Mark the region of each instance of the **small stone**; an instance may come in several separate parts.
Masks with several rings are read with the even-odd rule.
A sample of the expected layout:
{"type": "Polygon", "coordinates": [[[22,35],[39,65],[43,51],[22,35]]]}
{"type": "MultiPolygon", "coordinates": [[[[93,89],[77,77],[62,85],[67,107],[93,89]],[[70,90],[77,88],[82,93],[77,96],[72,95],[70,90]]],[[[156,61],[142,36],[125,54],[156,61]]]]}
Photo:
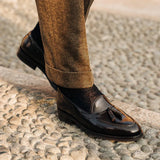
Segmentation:
{"type": "Polygon", "coordinates": [[[92,143],[89,143],[86,147],[87,149],[91,149],[96,150],[96,145],[92,143]]]}
{"type": "Polygon", "coordinates": [[[102,141],[98,144],[102,147],[106,147],[113,146],[112,142],[108,141],[109,140],[105,140],[103,141],[102,141]]]}
{"type": "Polygon", "coordinates": [[[159,160],[160,157],[160,153],[154,153],[149,156],[154,159],[159,160]]]}
{"type": "Polygon", "coordinates": [[[71,157],[76,160],[85,160],[87,155],[87,150],[84,148],[80,148],[82,149],[72,151],[71,153],[71,157]]]}
{"type": "Polygon", "coordinates": [[[100,159],[97,154],[96,152],[91,152],[93,153],[89,153],[88,156],[87,160],[100,160],[100,159]]]}
{"type": "Polygon", "coordinates": [[[35,154],[35,152],[31,150],[30,150],[25,153],[25,157],[29,159],[30,158],[32,158],[35,154]]]}
{"type": "Polygon", "coordinates": [[[60,147],[69,147],[69,143],[66,141],[62,141],[58,143],[57,146],[60,147]]]}
{"type": "Polygon", "coordinates": [[[68,147],[62,147],[61,149],[61,153],[65,155],[68,154],[69,154],[70,150],[70,148],[68,147]]]}
{"type": "Polygon", "coordinates": [[[49,138],[45,138],[42,140],[46,143],[53,145],[54,145],[58,142],[56,140],[49,138]]]}
{"type": "Polygon", "coordinates": [[[72,137],[68,136],[61,138],[61,141],[72,141],[72,137]]]}
{"type": "Polygon", "coordinates": [[[91,143],[91,140],[88,138],[84,138],[84,142],[87,143],[91,143]]]}
{"type": "Polygon", "coordinates": [[[152,139],[149,141],[149,145],[155,145],[159,142],[158,139],[152,139]]]}
{"type": "Polygon", "coordinates": [[[15,125],[20,125],[21,123],[21,122],[19,117],[14,117],[16,116],[12,117],[9,119],[9,123],[15,125]]]}
{"type": "Polygon", "coordinates": [[[44,132],[43,130],[37,129],[33,131],[33,134],[38,137],[42,135],[44,132]]]}
{"type": "Polygon", "coordinates": [[[157,147],[160,147],[160,142],[158,142],[157,145],[157,147]]]}
{"type": "Polygon", "coordinates": [[[138,145],[134,143],[135,144],[130,144],[129,143],[128,148],[130,151],[134,151],[139,149],[139,145],[138,145]]]}
{"type": "Polygon", "coordinates": [[[8,148],[4,147],[6,146],[0,145],[0,154],[7,153],[9,152],[8,148]]]}
{"type": "Polygon", "coordinates": [[[20,149],[20,153],[24,154],[26,152],[30,150],[29,148],[25,146],[21,146],[20,149]]]}
{"type": "Polygon", "coordinates": [[[160,153],[160,147],[154,149],[154,153],[160,153]]]}
{"type": "Polygon", "coordinates": [[[116,156],[115,155],[113,152],[107,151],[102,154],[100,154],[100,158],[103,159],[107,159],[107,160],[112,158],[116,156]]]}
{"type": "Polygon", "coordinates": [[[98,151],[102,153],[106,152],[108,149],[109,148],[100,148],[98,151]]]}
{"type": "Polygon", "coordinates": [[[19,154],[19,150],[20,146],[18,143],[13,143],[10,149],[12,154],[19,154]]]}
{"type": "Polygon", "coordinates": [[[121,160],[133,160],[133,158],[128,155],[123,155],[121,158],[121,160]]]}
{"type": "Polygon", "coordinates": [[[36,155],[34,156],[33,156],[32,160],[42,160],[44,158],[40,157],[42,156],[36,155]]]}
{"type": "Polygon", "coordinates": [[[46,152],[54,154],[57,154],[61,153],[60,149],[56,147],[51,147],[47,149],[46,152]]]}
{"type": "Polygon", "coordinates": [[[44,111],[49,114],[53,114],[55,111],[55,107],[49,107],[44,111]]]}
{"type": "Polygon", "coordinates": [[[36,137],[31,137],[29,138],[29,142],[33,147],[35,145],[38,140],[38,138],[36,137]]]}
{"type": "Polygon", "coordinates": [[[61,134],[57,132],[53,132],[49,135],[51,136],[53,140],[58,140],[61,136],[61,134]]]}
{"type": "Polygon", "coordinates": [[[132,157],[136,159],[136,158],[139,159],[145,159],[147,155],[145,155],[147,154],[141,151],[135,151],[132,155],[132,157]]]}
{"type": "Polygon", "coordinates": [[[145,138],[150,139],[155,137],[155,132],[157,132],[153,129],[148,129],[145,133],[145,138]]]}
{"type": "Polygon", "coordinates": [[[43,158],[44,154],[44,150],[39,149],[35,149],[36,154],[42,156],[43,158]]]}
{"type": "Polygon", "coordinates": [[[20,138],[20,144],[22,145],[29,146],[29,142],[28,139],[23,137],[24,138],[20,138]]]}
{"type": "Polygon", "coordinates": [[[136,142],[141,145],[146,145],[147,144],[147,140],[146,139],[142,139],[142,138],[136,142]]]}
{"type": "Polygon", "coordinates": [[[4,120],[0,120],[0,129],[4,127],[2,126],[5,126],[7,122],[4,120]]]}
{"type": "Polygon", "coordinates": [[[62,155],[64,156],[61,156],[60,160],[73,160],[73,158],[67,155],[62,155]]]}
{"type": "Polygon", "coordinates": [[[129,150],[127,148],[125,149],[118,149],[115,151],[119,154],[117,155],[126,155],[130,154],[129,150]]]}
{"type": "Polygon", "coordinates": [[[45,148],[45,144],[41,142],[37,142],[35,145],[35,148],[40,150],[44,150],[45,148]]]}
{"type": "Polygon", "coordinates": [[[120,149],[125,149],[126,147],[126,145],[119,143],[115,145],[114,148],[116,151],[120,149]]]}
{"type": "Polygon", "coordinates": [[[142,151],[146,153],[148,153],[152,151],[150,147],[147,145],[143,145],[141,148],[142,151]]]}
{"type": "Polygon", "coordinates": [[[58,160],[57,155],[49,154],[46,155],[47,160],[58,160]]]}
{"type": "Polygon", "coordinates": [[[17,128],[18,133],[19,132],[23,132],[23,133],[29,130],[27,129],[29,128],[24,127],[26,126],[19,125],[17,128]]]}
{"type": "Polygon", "coordinates": [[[4,153],[0,154],[0,160],[11,160],[11,155],[8,153],[4,153]]]}
{"type": "Polygon", "coordinates": [[[28,139],[33,136],[31,133],[27,132],[26,131],[23,135],[23,137],[28,139]]]}

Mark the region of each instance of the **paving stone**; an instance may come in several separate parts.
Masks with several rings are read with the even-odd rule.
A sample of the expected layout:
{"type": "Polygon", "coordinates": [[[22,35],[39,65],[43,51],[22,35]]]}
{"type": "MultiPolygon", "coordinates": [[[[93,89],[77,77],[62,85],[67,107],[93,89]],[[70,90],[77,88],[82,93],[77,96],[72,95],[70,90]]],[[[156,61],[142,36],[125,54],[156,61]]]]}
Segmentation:
{"type": "Polygon", "coordinates": [[[60,149],[55,147],[50,147],[52,148],[48,148],[47,151],[48,152],[54,154],[56,154],[61,153],[60,149]]]}
{"type": "Polygon", "coordinates": [[[85,160],[87,155],[87,150],[84,148],[79,149],[81,150],[75,150],[71,152],[71,156],[73,159],[80,160],[85,160]]]}
{"type": "Polygon", "coordinates": [[[73,160],[73,158],[67,155],[62,155],[64,156],[61,156],[60,160],[73,160]]]}
{"type": "Polygon", "coordinates": [[[47,157],[46,158],[49,160],[58,160],[58,159],[56,155],[49,154],[45,156],[47,157]]]}
{"type": "MultiPolygon", "coordinates": [[[[9,84],[0,80],[0,109],[0,144],[4,144],[7,152],[0,155],[0,159],[15,159],[19,160],[26,159],[48,159],[60,160],[67,159],[108,160],[121,160],[144,159],[148,160],[159,159],[159,141],[160,137],[159,130],[142,125],[144,132],[144,137],[137,142],[131,143],[116,143],[106,140],[99,140],[89,137],[80,130],[75,127],[60,122],[57,117],[57,112],[55,98],[48,98],[43,93],[39,93],[9,84]],[[10,151],[9,154],[8,147],[10,151]]],[[[159,94],[160,76],[159,71],[160,65],[159,61],[160,55],[159,34],[160,22],[134,17],[124,17],[119,15],[107,14],[96,11],[91,11],[86,24],[89,50],[91,66],[94,71],[95,82],[103,92],[111,99],[116,99],[128,103],[132,103],[142,108],[152,110],[160,113],[160,103],[159,94]],[[97,21],[102,23],[97,23],[97,21]]],[[[24,0],[22,3],[21,0],[2,0],[0,3],[0,31],[1,35],[0,40],[0,53],[1,57],[0,66],[3,66],[42,77],[41,71],[33,71],[20,62],[15,55],[20,42],[22,38],[33,26],[37,20],[37,15],[35,3],[24,0]],[[28,16],[29,9],[32,16],[28,16]]]]}
{"type": "Polygon", "coordinates": [[[123,155],[121,159],[122,160],[133,160],[133,158],[127,155],[123,155]]]}
{"type": "Polygon", "coordinates": [[[154,153],[150,155],[150,157],[157,160],[158,159],[160,159],[160,153],[154,153]]]}
{"type": "Polygon", "coordinates": [[[145,159],[146,158],[146,154],[140,151],[135,151],[132,155],[133,158],[138,159],[145,159]]]}
{"type": "Polygon", "coordinates": [[[142,151],[146,153],[152,152],[152,151],[151,147],[147,145],[143,145],[141,148],[142,151]]]}
{"type": "Polygon", "coordinates": [[[0,154],[0,159],[1,159],[4,160],[2,159],[6,160],[10,160],[11,159],[11,155],[7,153],[2,153],[4,154],[0,154]]]}
{"type": "Polygon", "coordinates": [[[128,149],[131,151],[138,150],[139,149],[139,145],[134,143],[135,144],[130,144],[128,145],[128,149]]]}

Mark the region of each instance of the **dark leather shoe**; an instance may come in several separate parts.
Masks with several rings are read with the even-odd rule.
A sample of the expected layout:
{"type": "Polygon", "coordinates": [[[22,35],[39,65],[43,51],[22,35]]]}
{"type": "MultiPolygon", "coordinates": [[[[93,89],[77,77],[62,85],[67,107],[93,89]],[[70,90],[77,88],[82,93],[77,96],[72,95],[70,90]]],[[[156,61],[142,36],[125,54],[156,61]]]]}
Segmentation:
{"type": "MultiPolygon", "coordinates": [[[[90,113],[87,112],[83,110],[78,106],[74,104],[73,103],[72,101],[65,96],[58,89],[57,100],[58,113],[60,120],[67,122],[73,122],[75,123],[89,133],[92,133],[92,135],[103,137],[109,139],[125,141],[131,141],[139,139],[143,134],[141,129],[139,125],[129,116],[124,112],[112,105],[109,101],[104,95],[97,97],[97,98],[90,108],[91,108],[90,113]]],[[[17,56],[26,64],[33,69],[39,68],[46,76],[48,78],[45,72],[44,53],[43,51],[34,40],[31,35],[31,33],[28,33],[23,39],[19,49],[17,53],[17,56]]],[[[57,91],[57,86],[53,82],[49,81],[52,87],[56,89],[57,91]]]]}
{"type": "Polygon", "coordinates": [[[30,31],[23,39],[17,53],[18,58],[22,61],[27,65],[33,69],[35,70],[37,66],[44,74],[45,74],[51,85],[56,91],[57,89],[57,85],[49,80],[45,72],[45,65],[44,56],[44,52],[38,45],[36,41],[32,38],[31,33],[30,31]]]}
{"type": "Polygon", "coordinates": [[[131,141],[139,139],[143,134],[141,129],[139,125],[135,122],[135,120],[128,115],[126,113],[112,105],[107,98],[103,95],[99,96],[92,105],[90,109],[91,109],[89,113],[85,111],[75,104],[69,99],[58,89],[57,100],[58,113],[59,119],[68,123],[72,123],[72,122],[76,124],[86,132],[96,136],[97,137],[99,137],[113,140],[124,141],[131,141]]]}

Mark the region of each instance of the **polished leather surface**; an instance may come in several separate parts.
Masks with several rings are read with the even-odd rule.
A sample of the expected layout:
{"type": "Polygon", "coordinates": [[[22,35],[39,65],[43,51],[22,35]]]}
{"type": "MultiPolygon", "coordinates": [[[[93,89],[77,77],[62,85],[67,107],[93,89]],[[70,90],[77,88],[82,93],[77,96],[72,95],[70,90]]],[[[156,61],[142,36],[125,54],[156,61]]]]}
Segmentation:
{"type": "MultiPolygon", "coordinates": [[[[143,136],[142,135],[142,131],[139,125],[129,116],[124,112],[112,105],[108,99],[103,95],[99,96],[94,102],[91,107],[90,113],[87,112],[83,110],[78,106],[74,104],[58,90],[57,99],[57,103],[58,109],[68,114],[68,118],[72,117],[73,118],[87,129],[91,131],[96,133],[97,135],[100,134],[104,136],[110,137],[114,139],[122,139],[120,140],[127,139],[134,140],[135,138],[143,136]]],[[[45,74],[44,56],[43,51],[32,38],[30,33],[28,33],[24,38],[21,44],[21,47],[30,58],[32,58],[37,61],[40,67],[41,65],[41,69],[45,74]]]]}
{"type": "Polygon", "coordinates": [[[58,89],[57,104],[58,108],[62,111],[66,113],[71,117],[75,119],[79,122],[89,130],[98,134],[118,139],[128,139],[126,138],[133,139],[142,136],[142,131],[139,125],[130,117],[125,113],[119,109],[115,108],[108,100],[104,95],[100,97],[97,98],[97,99],[92,106],[93,108],[91,112],[89,113],[85,111],[76,105],[74,104],[65,96],[58,89]]]}
{"type": "Polygon", "coordinates": [[[32,58],[40,65],[44,68],[45,66],[44,57],[44,53],[43,51],[34,40],[32,37],[30,31],[23,39],[21,43],[21,46],[20,46],[23,51],[28,55],[26,56],[30,56],[32,58]]]}
{"type": "Polygon", "coordinates": [[[37,67],[45,74],[51,85],[56,91],[57,89],[57,85],[53,82],[51,82],[46,74],[45,69],[44,53],[43,48],[42,50],[34,40],[31,35],[31,32],[29,32],[23,39],[20,46],[19,50],[17,53],[17,55],[22,61],[28,65],[33,69],[36,68],[34,67],[32,67],[29,63],[32,63],[32,62],[36,63],[36,66],[37,67]],[[21,54],[21,52],[18,52],[21,51],[23,52],[23,55],[18,55],[19,54],[21,54]],[[25,62],[28,61],[30,62],[28,63],[25,62]]]}

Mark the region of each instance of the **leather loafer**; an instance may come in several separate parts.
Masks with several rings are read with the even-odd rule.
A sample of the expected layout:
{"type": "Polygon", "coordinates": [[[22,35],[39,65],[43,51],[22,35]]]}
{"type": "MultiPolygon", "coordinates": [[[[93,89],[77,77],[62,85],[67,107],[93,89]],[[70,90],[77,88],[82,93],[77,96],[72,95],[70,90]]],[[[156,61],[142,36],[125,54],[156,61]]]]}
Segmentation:
{"type": "Polygon", "coordinates": [[[17,52],[17,55],[20,60],[34,70],[38,67],[45,75],[53,88],[56,90],[57,90],[57,85],[54,83],[50,81],[45,72],[45,65],[44,56],[44,52],[38,45],[36,41],[32,38],[31,33],[30,31],[22,40],[21,44],[17,52]]]}
{"type": "Polygon", "coordinates": [[[143,134],[141,128],[136,121],[124,112],[113,105],[111,103],[104,95],[97,97],[93,104],[90,107],[90,112],[87,112],[82,109],[77,105],[75,104],[69,99],[58,89],[57,98],[58,115],[60,120],[61,120],[68,123],[74,123],[81,128],[86,132],[97,137],[105,138],[107,139],[121,141],[131,141],[139,139],[143,134]]]}
{"type": "MultiPolygon", "coordinates": [[[[118,108],[113,105],[104,95],[99,96],[90,107],[90,112],[87,112],[82,109],[77,105],[75,104],[69,99],[57,88],[56,84],[55,84],[48,79],[51,85],[54,89],[58,90],[57,95],[57,101],[58,115],[60,119],[61,120],[69,123],[71,122],[76,124],[86,132],[99,137],[109,139],[121,141],[131,141],[139,139],[143,134],[141,128],[136,121],[124,112],[118,108]]],[[[48,78],[45,72],[44,53],[43,51],[34,40],[31,35],[31,33],[28,33],[23,39],[21,43],[20,47],[17,53],[17,56],[27,65],[33,69],[39,68],[46,76],[48,78]]]]}

